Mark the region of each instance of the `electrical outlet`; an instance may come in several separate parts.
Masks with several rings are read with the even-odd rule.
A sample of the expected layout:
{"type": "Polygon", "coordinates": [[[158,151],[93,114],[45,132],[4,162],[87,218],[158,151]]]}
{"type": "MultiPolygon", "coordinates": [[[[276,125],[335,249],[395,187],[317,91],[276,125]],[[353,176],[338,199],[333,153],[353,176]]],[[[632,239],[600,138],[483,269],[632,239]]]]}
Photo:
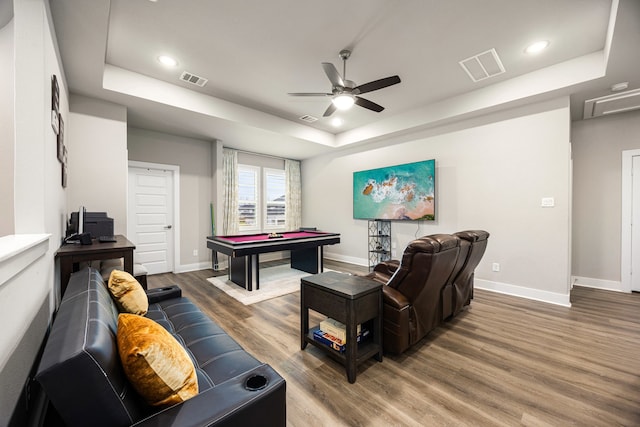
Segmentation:
{"type": "Polygon", "coordinates": [[[391,254],[392,254],[392,258],[395,258],[397,255],[397,251],[394,249],[392,249],[391,254]]]}
{"type": "Polygon", "coordinates": [[[553,197],[545,197],[541,199],[541,206],[544,207],[554,207],[555,205],[555,201],[553,197]]]}
{"type": "Polygon", "coordinates": [[[499,272],[500,270],[500,264],[496,262],[492,264],[492,271],[495,272],[499,272]]]}
{"type": "Polygon", "coordinates": [[[199,250],[195,249],[193,251],[193,256],[198,256],[198,251],[199,250]]]}

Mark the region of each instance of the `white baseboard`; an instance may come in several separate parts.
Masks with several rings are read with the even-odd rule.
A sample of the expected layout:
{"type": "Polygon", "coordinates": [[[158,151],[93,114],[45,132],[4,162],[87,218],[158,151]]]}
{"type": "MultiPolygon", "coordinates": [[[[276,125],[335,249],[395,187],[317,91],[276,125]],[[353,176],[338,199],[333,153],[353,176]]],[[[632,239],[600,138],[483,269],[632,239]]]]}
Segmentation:
{"type": "MultiPolygon", "coordinates": [[[[206,269],[212,269],[212,261],[202,261],[197,263],[182,265],[178,266],[173,273],[181,273],[206,269]]],[[[282,252],[278,252],[261,254],[259,258],[260,262],[272,261],[275,260],[286,259],[289,251],[284,251],[282,252]]],[[[228,258],[225,254],[218,253],[218,270],[222,270],[228,268],[228,258]]]]}
{"type": "Polygon", "coordinates": [[[578,276],[572,276],[572,281],[573,285],[592,288],[622,292],[628,292],[623,289],[621,281],[614,281],[602,279],[598,279],[578,276]]]}
{"type": "Polygon", "coordinates": [[[562,294],[546,291],[518,286],[505,283],[495,282],[476,278],[474,281],[474,288],[491,291],[538,301],[569,307],[571,306],[570,298],[570,294],[562,294]]]}
{"type": "Polygon", "coordinates": [[[174,273],[181,273],[201,270],[209,268],[211,268],[211,263],[209,262],[197,262],[199,263],[187,264],[183,264],[178,266],[174,269],[174,273]]]}
{"type": "Polygon", "coordinates": [[[324,252],[324,259],[329,259],[334,261],[343,262],[360,266],[368,266],[368,260],[366,259],[360,258],[341,255],[340,254],[328,253],[324,252]]]}

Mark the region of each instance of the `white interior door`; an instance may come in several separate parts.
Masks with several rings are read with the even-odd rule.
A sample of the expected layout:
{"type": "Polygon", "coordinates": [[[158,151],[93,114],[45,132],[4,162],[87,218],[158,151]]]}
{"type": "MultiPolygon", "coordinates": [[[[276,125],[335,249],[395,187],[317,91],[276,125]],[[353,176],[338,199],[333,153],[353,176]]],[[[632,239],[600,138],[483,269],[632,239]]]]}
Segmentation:
{"type": "Polygon", "coordinates": [[[636,291],[640,291],[640,156],[632,156],[632,193],[631,248],[631,290],[636,291]]]}
{"type": "Polygon", "coordinates": [[[143,264],[147,269],[149,274],[155,274],[173,271],[173,246],[174,233],[173,222],[174,203],[173,190],[173,171],[168,170],[144,168],[129,166],[128,229],[129,238],[136,246],[134,258],[135,263],[143,264]]]}

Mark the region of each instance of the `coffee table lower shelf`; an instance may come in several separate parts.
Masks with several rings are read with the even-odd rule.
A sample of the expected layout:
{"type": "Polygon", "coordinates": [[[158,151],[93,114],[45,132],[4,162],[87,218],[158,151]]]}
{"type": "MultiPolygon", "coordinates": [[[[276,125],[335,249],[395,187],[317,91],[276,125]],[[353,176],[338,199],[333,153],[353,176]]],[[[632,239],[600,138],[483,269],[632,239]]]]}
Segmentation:
{"type": "MultiPolygon", "coordinates": [[[[310,330],[305,337],[305,342],[310,344],[322,350],[332,358],[338,362],[346,366],[347,360],[346,352],[341,352],[334,349],[325,344],[314,339],[313,333],[319,329],[319,327],[315,327],[310,329],[310,330]]],[[[358,343],[357,348],[356,361],[356,365],[380,353],[379,347],[369,336],[362,341],[358,343]]]]}

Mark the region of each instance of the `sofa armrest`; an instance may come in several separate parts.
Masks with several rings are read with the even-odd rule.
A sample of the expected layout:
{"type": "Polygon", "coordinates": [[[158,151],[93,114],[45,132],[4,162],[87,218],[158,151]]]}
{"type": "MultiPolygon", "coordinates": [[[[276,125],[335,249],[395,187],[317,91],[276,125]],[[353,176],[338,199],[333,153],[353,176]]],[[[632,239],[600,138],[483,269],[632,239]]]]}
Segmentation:
{"type": "Polygon", "coordinates": [[[176,298],[180,298],[182,295],[182,291],[178,285],[172,285],[168,286],[159,288],[148,289],[145,291],[147,295],[150,304],[159,302],[167,299],[176,298]]]}
{"type": "Polygon", "coordinates": [[[255,425],[286,426],[286,381],[268,365],[264,364],[255,369],[202,392],[191,399],[158,412],[134,425],[141,427],[178,426],[182,427],[193,426],[250,426],[255,425]],[[267,378],[266,387],[253,391],[246,388],[247,379],[256,375],[267,378]]]}

